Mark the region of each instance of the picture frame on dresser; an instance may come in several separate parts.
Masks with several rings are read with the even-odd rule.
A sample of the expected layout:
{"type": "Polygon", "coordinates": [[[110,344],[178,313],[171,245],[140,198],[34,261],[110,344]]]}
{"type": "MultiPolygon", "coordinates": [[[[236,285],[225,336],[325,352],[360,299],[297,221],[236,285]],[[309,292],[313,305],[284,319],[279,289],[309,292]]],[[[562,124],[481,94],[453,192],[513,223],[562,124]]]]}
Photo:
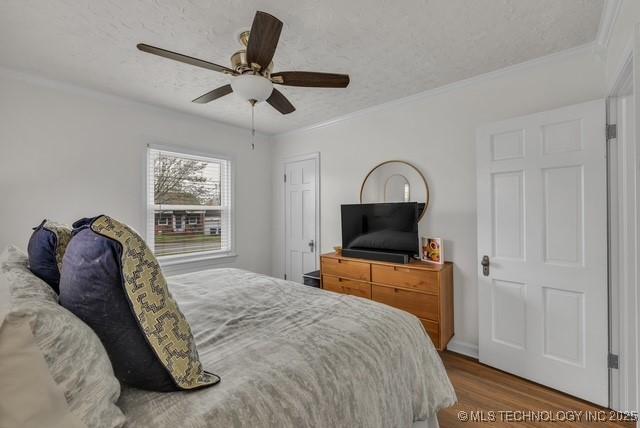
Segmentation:
{"type": "Polygon", "coordinates": [[[422,237],[421,240],[421,260],[427,262],[439,264],[444,264],[444,242],[442,238],[422,237]]]}

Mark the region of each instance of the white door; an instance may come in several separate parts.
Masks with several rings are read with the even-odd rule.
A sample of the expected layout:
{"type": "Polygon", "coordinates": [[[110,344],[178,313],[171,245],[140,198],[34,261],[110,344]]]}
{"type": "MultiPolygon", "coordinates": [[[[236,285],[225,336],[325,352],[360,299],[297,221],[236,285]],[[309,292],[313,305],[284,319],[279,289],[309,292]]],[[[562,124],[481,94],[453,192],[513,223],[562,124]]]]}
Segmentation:
{"type": "Polygon", "coordinates": [[[477,191],[479,286],[479,356],[481,362],[601,405],[608,406],[608,376],[607,257],[605,105],[603,99],[507,120],[479,128],[477,136],[477,191]],[[479,262],[486,254],[489,262],[487,276],[479,262]]]}
{"type": "Polygon", "coordinates": [[[317,253],[319,228],[318,224],[319,218],[318,191],[319,182],[318,173],[318,159],[315,155],[310,158],[286,161],[285,166],[284,186],[285,204],[285,278],[294,281],[302,283],[304,274],[318,269],[318,258],[317,253]]]}

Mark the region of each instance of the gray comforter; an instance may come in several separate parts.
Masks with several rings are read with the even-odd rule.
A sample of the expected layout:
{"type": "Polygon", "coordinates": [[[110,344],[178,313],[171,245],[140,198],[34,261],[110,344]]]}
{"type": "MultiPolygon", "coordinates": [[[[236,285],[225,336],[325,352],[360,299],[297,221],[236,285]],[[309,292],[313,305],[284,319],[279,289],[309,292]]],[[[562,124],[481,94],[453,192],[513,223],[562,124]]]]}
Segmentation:
{"type": "Polygon", "coordinates": [[[204,368],[221,376],[221,384],[205,389],[191,392],[155,393],[125,387],[118,404],[127,416],[127,427],[317,427],[321,428],[358,427],[374,428],[411,427],[413,421],[428,418],[439,409],[454,404],[455,394],[436,351],[417,318],[405,312],[367,300],[333,293],[237,269],[218,269],[169,278],[169,287],[191,325],[204,368]]]}

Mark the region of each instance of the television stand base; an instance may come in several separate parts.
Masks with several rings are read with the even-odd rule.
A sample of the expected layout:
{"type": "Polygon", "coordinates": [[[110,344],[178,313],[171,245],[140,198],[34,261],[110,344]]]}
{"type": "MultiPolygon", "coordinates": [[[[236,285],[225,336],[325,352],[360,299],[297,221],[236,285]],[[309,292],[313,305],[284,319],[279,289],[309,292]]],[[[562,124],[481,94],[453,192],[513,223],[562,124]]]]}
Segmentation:
{"type": "Polygon", "coordinates": [[[356,258],[360,258],[370,260],[405,264],[409,263],[410,258],[407,254],[388,252],[367,250],[355,249],[342,249],[342,256],[347,257],[356,258]]]}

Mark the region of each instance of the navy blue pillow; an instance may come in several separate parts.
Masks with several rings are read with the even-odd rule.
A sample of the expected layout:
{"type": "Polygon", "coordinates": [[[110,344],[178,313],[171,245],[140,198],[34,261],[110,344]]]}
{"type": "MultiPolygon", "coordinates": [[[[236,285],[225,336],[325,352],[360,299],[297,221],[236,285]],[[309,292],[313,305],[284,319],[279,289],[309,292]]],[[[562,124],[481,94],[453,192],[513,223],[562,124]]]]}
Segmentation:
{"type": "Polygon", "coordinates": [[[105,215],[89,219],[82,219],[73,224],[73,237],[64,257],[64,268],[60,282],[60,304],[77,316],[92,328],[104,344],[113,366],[116,377],[122,382],[138,388],[164,392],[198,388],[218,383],[220,378],[202,370],[189,326],[169,293],[160,269],[144,241],[129,228],[105,215]],[[153,293],[164,293],[156,305],[149,306],[147,300],[153,298],[153,293]],[[149,275],[146,269],[156,269],[149,275]]]}
{"type": "Polygon", "coordinates": [[[64,225],[44,219],[39,226],[35,227],[28,244],[28,248],[29,268],[34,274],[46,282],[58,293],[59,289],[60,272],[62,267],[62,262],[65,251],[72,235],[71,229],[64,225]]]}

